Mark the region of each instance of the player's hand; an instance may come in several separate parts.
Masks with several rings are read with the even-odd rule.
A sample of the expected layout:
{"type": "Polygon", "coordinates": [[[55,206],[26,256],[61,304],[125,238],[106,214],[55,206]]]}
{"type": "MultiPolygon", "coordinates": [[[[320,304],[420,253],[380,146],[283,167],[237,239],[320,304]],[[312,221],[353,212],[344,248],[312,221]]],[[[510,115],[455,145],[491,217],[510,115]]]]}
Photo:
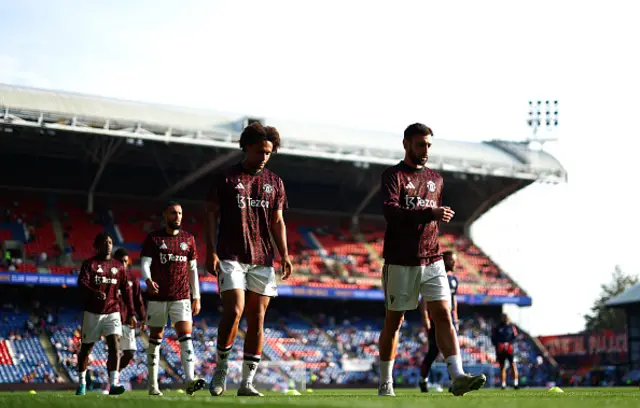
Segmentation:
{"type": "Polygon", "coordinates": [[[102,292],[98,292],[97,297],[100,300],[106,300],[106,294],[102,292]]]}
{"type": "Polygon", "coordinates": [[[445,206],[442,207],[434,208],[433,213],[434,211],[434,214],[435,220],[444,222],[449,223],[456,213],[449,207],[445,206]]]}
{"type": "Polygon", "coordinates": [[[147,291],[151,294],[155,295],[159,293],[159,285],[152,280],[151,279],[147,279],[146,281],[147,287],[147,291]]]}
{"type": "Polygon", "coordinates": [[[138,323],[136,317],[132,315],[133,316],[129,316],[127,323],[131,329],[136,329],[138,323]]]}
{"type": "Polygon", "coordinates": [[[200,313],[201,309],[200,299],[193,299],[192,304],[192,314],[193,316],[197,316],[200,313]]]}
{"type": "Polygon", "coordinates": [[[207,271],[211,274],[217,277],[218,275],[219,270],[220,262],[218,255],[216,253],[212,253],[207,256],[207,257],[205,265],[207,271]]]}
{"type": "Polygon", "coordinates": [[[431,324],[430,319],[427,318],[425,321],[423,318],[423,323],[427,330],[431,330],[431,324]]]}
{"type": "Polygon", "coordinates": [[[289,256],[287,256],[282,259],[282,280],[287,280],[291,275],[293,271],[293,265],[291,260],[289,256]]]}

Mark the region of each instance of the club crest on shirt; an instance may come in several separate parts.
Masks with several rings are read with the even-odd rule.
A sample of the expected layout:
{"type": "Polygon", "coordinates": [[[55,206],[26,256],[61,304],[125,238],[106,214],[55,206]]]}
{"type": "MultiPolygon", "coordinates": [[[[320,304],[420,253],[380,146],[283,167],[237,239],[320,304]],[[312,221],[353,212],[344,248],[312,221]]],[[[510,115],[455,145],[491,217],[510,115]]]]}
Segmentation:
{"type": "Polygon", "coordinates": [[[118,269],[116,267],[112,267],[110,270],[113,275],[114,273],[114,275],[118,273],[118,269]]]}
{"type": "Polygon", "coordinates": [[[263,188],[264,193],[268,194],[272,194],[273,192],[273,187],[269,184],[265,184],[264,183],[263,188]]]}
{"type": "Polygon", "coordinates": [[[430,180],[430,181],[427,182],[427,187],[430,192],[435,192],[436,190],[436,186],[435,182],[434,182],[430,180]]]}
{"type": "Polygon", "coordinates": [[[184,242],[180,243],[180,249],[184,251],[186,251],[188,248],[188,244],[184,242]]]}

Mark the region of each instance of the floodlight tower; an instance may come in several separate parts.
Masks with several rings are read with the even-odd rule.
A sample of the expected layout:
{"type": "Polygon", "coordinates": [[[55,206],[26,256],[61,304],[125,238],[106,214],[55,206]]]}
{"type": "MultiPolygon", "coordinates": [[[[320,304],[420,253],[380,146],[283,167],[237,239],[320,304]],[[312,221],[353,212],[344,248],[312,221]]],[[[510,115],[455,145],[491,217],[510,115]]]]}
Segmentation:
{"type": "Polygon", "coordinates": [[[529,114],[527,122],[528,126],[532,129],[532,136],[527,142],[537,142],[542,146],[545,142],[556,141],[559,139],[547,135],[558,126],[558,100],[544,100],[546,101],[538,100],[536,101],[529,101],[529,114]],[[539,137],[538,130],[544,125],[547,131],[545,137],[539,137]],[[543,104],[544,106],[544,119],[542,118],[543,114],[543,104]]]}

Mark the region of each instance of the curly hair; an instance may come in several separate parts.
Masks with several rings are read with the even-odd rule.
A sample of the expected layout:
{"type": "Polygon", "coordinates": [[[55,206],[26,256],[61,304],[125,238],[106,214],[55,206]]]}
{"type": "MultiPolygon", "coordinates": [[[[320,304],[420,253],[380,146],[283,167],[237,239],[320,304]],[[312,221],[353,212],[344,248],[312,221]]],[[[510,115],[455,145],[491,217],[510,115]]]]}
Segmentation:
{"type": "Polygon", "coordinates": [[[240,138],[240,146],[243,151],[246,151],[246,147],[252,145],[266,141],[272,142],[273,147],[273,152],[277,152],[280,146],[280,135],[275,127],[268,126],[264,126],[258,122],[254,122],[246,127],[243,131],[240,138]]]}
{"type": "Polygon", "coordinates": [[[106,242],[109,237],[113,243],[113,238],[110,233],[106,232],[101,232],[96,235],[94,239],[93,248],[97,249],[106,242]]]}
{"type": "Polygon", "coordinates": [[[114,258],[122,262],[122,261],[125,256],[129,256],[129,254],[127,250],[125,248],[121,247],[116,250],[113,255],[114,258]]]}

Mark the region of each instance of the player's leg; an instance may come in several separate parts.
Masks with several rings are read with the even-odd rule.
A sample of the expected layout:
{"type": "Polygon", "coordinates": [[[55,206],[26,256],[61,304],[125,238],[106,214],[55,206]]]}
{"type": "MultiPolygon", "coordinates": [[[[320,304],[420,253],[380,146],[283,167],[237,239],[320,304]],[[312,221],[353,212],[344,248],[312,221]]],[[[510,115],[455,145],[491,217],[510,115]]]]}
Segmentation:
{"type": "Polygon", "coordinates": [[[421,375],[420,384],[420,388],[422,392],[428,392],[428,379],[432,366],[440,352],[440,351],[437,345],[436,335],[436,331],[435,327],[432,321],[432,325],[428,331],[428,350],[421,364],[420,371],[421,375]]]}
{"type": "Polygon", "coordinates": [[[514,388],[515,389],[519,389],[519,375],[516,362],[515,362],[513,353],[510,353],[508,361],[509,361],[510,366],[512,373],[514,388]]]}
{"type": "Polygon", "coordinates": [[[270,302],[271,298],[277,296],[277,288],[276,273],[274,268],[269,266],[255,265],[248,268],[246,277],[247,285],[247,290],[245,293],[245,317],[247,321],[247,328],[244,346],[243,359],[242,381],[241,386],[238,391],[238,396],[264,396],[253,385],[253,380],[257,371],[261,358],[264,340],[264,321],[267,309],[270,302]]]}
{"type": "Polygon", "coordinates": [[[76,395],[86,395],[86,375],[89,361],[89,357],[95,343],[86,343],[83,341],[81,345],[80,350],[77,357],[78,362],[78,366],[77,371],[78,371],[79,383],[76,391],[76,395]]]}
{"type": "Polygon", "coordinates": [[[460,352],[457,334],[451,318],[450,290],[443,261],[438,261],[423,268],[421,285],[422,296],[426,299],[429,313],[434,323],[436,334],[436,342],[446,361],[449,374],[453,382],[451,389],[452,393],[457,396],[463,395],[467,392],[478,389],[483,386],[487,378],[482,374],[475,376],[465,374],[462,367],[462,358],[460,352]]]}
{"type": "Polygon", "coordinates": [[[89,357],[95,342],[100,340],[101,336],[101,328],[100,315],[84,311],[81,327],[82,342],[78,356],[78,369],[79,383],[76,391],[76,395],[86,395],[86,377],[89,357]]]}
{"type": "Polygon", "coordinates": [[[395,396],[393,388],[393,369],[398,342],[400,328],[404,319],[404,314],[406,310],[416,309],[418,304],[419,274],[420,267],[406,267],[394,265],[385,265],[383,268],[382,281],[385,297],[385,304],[386,314],[379,340],[379,354],[380,376],[378,396],[395,396]]]}
{"type": "Polygon", "coordinates": [[[149,301],[147,309],[147,324],[149,327],[149,343],[147,351],[147,358],[149,382],[149,395],[163,396],[159,389],[158,380],[158,367],[160,363],[160,347],[164,333],[164,327],[166,326],[168,317],[168,307],[167,302],[149,301]]]}
{"type": "Polygon", "coordinates": [[[135,333],[135,329],[133,329],[127,325],[122,325],[122,332],[123,334],[120,340],[120,349],[122,352],[119,363],[119,369],[120,373],[127,367],[133,358],[137,348],[135,333]]]}
{"type": "Polygon", "coordinates": [[[110,387],[109,394],[112,395],[119,395],[125,392],[125,388],[119,383],[119,346],[120,338],[117,334],[105,335],[108,351],[107,367],[109,374],[110,387]]]}
{"type": "Polygon", "coordinates": [[[192,338],[192,318],[191,301],[188,299],[169,303],[169,313],[171,321],[176,322],[175,326],[180,346],[181,361],[185,375],[186,385],[186,394],[191,395],[204,388],[205,381],[195,376],[195,353],[192,338]]]}
{"type": "Polygon", "coordinates": [[[217,346],[217,363],[213,378],[210,384],[209,390],[212,396],[219,396],[223,394],[226,388],[226,378],[228,371],[228,358],[233,346],[237,333],[238,327],[245,305],[246,273],[246,268],[237,262],[221,260],[220,263],[220,269],[218,277],[219,290],[222,302],[223,310],[218,329],[217,346]]]}
{"type": "Polygon", "coordinates": [[[108,349],[107,367],[109,375],[110,390],[109,395],[119,395],[125,392],[125,388],[119,382],[120,339],[122,335],[122,324],[120,314],[118,312],[102,316],[102,333],[105,337],[108,349]]]}
{"type": "Polygon", "coordinates": [[[501,387],[503,390],[506,389],[506,357],[502,355],[502,352],[499,358],[500,373],[501,379],[501,387]]]}

